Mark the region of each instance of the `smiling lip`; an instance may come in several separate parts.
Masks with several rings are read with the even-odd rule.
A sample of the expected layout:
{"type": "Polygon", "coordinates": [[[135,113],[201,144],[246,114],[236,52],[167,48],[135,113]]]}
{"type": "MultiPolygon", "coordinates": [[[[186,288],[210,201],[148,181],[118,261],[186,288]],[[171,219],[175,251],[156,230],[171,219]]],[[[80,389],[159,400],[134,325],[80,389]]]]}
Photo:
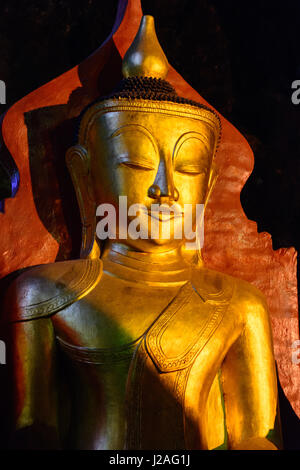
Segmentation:
{"type": "Polygon", "coordinates": [[[163,211],[152,211],[150,210],[149,212],[145,212],[143,213],[154,219],[158,220],[162,222],[170,221],[170,220],[178,218],[183,216],[183,214],[182,212],[178,213],[170,212],[169,210],[163,211]]]}

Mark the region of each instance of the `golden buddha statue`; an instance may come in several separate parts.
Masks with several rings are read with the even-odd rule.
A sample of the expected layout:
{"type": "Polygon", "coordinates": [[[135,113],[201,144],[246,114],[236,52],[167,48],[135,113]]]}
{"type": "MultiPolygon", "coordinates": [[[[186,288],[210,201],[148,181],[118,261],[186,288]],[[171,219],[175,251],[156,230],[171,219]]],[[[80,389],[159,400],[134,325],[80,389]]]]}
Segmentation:
{"type": "MultiPolygon", "coordinates": [[[[180,97],[165,79],[169,65],[156,37],[153,17],[143,16],[137,36],[123,59],[123,80],[113,93],[93,103],[81,114],[77,145],[68,150],[66,157],[83,219],[81,259],[38,266],[25,271],[13,282],[7,295],[6,307],[13,344],[10,360],[13,365],[14,411],[12,446],[33,448],[111,449],[275,449],[280,446],[277,412],[277,383],[268,313],[263,295],[249,283],[206,268],[203,264],[200,251],[185,249],[186,238],[175,238],[176,217],[157,216],[159,232],[156,237],[124,237],[125,223],[120,215],[119,198],[126,196],[128,205],[139,204],[147,209],[140,219],[140,231],[147,234],[155,216],[150,211],[152,204],[205,205],[216,179],[213,161],[220,134],[220,122],[216,113],[207,107],[180,97]],[[116,236],[100,242],[96,234],[96,210],[100,204],[109,204],[117,212],[116,236]],[[165,220],[172,222],[169,239],[161,237],[165,220]]],[[[193,228],[198,223],[193,212],[193,228]]],[[[126,225],[134,220],[131,214],[126,225]]]]}

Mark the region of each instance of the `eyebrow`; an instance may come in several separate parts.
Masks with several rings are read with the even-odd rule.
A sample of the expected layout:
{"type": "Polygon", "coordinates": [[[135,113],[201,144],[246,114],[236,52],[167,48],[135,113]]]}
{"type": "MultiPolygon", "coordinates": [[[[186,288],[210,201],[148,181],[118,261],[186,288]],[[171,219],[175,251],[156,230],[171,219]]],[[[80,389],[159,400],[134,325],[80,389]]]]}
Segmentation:
{"type": "Polygon", "coordinates": [[[198,132],[192,131],[188,131],[181,135],[177,140],[174,147],[172,159],[174,160],[176,157],[178,152],[183,144],[183,143],[192,138],[198,140],[202,143],[203,143],[207,151],[209,152],[209,139],[204,135],[198,132]]]}
{"type": "Polygon", "coordinates": [[[112,139],[117,136],[128,131],[135,131],[139,132],[145,135],[151,142],[156,153],[158,154],[158,147],[156,142],[153,136],[147,128],[139,124],[127,124],[125,125],[120,127],[115,130],[108,138],[108,139],[112,139]]]}

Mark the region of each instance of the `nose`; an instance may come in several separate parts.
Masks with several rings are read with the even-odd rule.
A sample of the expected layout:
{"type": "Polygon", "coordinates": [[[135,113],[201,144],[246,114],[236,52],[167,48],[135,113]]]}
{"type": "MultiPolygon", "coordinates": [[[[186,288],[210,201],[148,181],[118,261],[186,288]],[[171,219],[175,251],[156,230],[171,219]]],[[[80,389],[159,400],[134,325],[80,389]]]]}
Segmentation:
{"type": "Polygon", "coordinates": [[[160,163],[155,179],[153,183],[150,187],[148,191],[148,196],[154,199],[160,199],[158,200],[167,199],[171,199],[177,201],[179,197],[178,191],[174,185],[173,175],[173,171],[172,167],[168,168],[163,160],[160,163]]]}
{"type": "Polygon", "coordinates": [[[179,193],[177,189],[177,188],[174,187],[174,192],[170,191],[167,193],[163,193],[158,185],[154,184],[152,185],[151,185],[148,191],[148,196],[154,199],[158,199],[160,200],[165,198],[167,199],[171,199],[175,201],[177,201],[179,198],[179,193]]]}

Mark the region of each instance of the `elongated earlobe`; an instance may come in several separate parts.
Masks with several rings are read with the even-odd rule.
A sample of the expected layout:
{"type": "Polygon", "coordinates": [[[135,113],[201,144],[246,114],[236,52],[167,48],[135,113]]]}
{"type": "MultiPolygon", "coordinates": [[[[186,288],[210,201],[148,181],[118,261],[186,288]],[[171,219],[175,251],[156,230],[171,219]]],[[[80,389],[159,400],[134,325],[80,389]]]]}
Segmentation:
{"type": "Polygon", "coordinates": [[[217,181],[219,174],[217,167],[215,164],[216,163],[212,163],[211,169],[208,182],[206,195],[205,198],[204,204],[204,208],[206,208],[206,206],[210,197],[214,187],[217,181]]]}
{"type": "Polygon", "coordinates": [[[82,226],[82,237],[80,258],[92,258],[99,257],[99,251],[97,243],[95,240],[96,214],[96,205],[94,197],[90,171],[89,158],[86,149],[80,145],[75,145],[68,149],[66,156],[66,163],[72,179],[73,185],[75,190],[80,211],[82,226]]]}
{"type": "MultiPolygon", "coordinates": [[[[206,207],[212,192],[217,181],[219,175],[217,167],[214,162],[213,162],[211,166],[211,169],[208,181],[207,189],[205,198],[204,203],[204,209],[202,213],[202,217],[200,221],[197,223],[201,225],[204,224],[204,216],[206,207]]],[[[201,247],[199,246],[197,250],[197,262],[200,266],[201,265],[203,264],[203,260],[202,256],[201,247]]]]}

